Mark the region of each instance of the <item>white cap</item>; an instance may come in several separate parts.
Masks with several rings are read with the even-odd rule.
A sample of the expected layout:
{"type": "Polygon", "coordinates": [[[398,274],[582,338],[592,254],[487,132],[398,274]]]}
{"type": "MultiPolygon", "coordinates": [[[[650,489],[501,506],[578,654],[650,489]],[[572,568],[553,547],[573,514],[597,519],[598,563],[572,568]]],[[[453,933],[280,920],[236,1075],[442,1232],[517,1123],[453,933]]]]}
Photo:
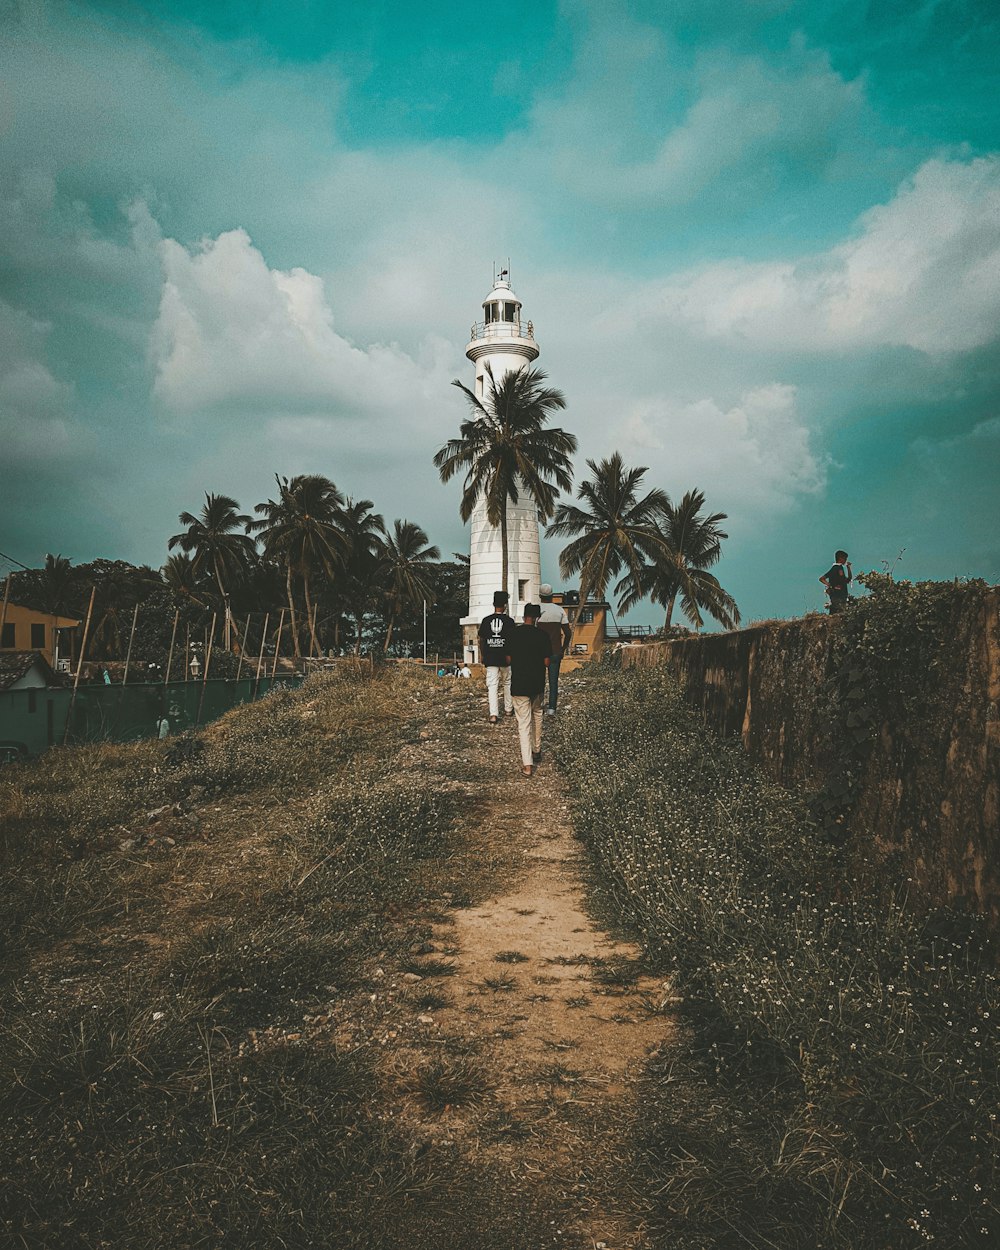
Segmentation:
{"type": "Polygon", "coordinates": [[[546,583],[539,586],[539,594],[543,597],[550,597],[553,593],[553,587],[549,584],[546,583]]]}

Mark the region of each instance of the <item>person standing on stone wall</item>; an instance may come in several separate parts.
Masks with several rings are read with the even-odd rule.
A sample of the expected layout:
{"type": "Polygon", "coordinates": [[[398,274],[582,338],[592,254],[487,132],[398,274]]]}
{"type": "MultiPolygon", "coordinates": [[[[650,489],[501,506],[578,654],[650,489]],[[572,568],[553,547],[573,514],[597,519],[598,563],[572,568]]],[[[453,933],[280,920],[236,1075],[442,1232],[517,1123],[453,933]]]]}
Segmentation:
{"type": "Polygon", "coordinates": [[[838,550],[835,554],[835,562],[828,571],[818,579],[825,586],[829,602],[829,611],[831,615],[841,612],[849,600],[849,586],[853,579],[852,567],[846,551],[838,550]]]}
{"type": "Polygon", "coordinates": [[[551,655],[548,666],[548,702],[547,715],[554,715],[557,707],[558,695],[558,682],[561,661],[569,644],[571,633],[568,617],[562,606],[552,601],[553,590],[551,584],[542,584],[539,589],[541,600],[541,614],[537,625],[549,636],[551,647],[551,655]]]}
{"type": "Polygon", "coordinates": [[[551,645],[549,635],[536,625],[542,610],[539,605],[529,603],[524,606],[524,623],[514,631],[510,647],[511,670],[511,687],[518,728],[523,774],[529,778],[542,759],[541,743],[546,670],[550,662],[551,645]]]}
{"type": "Polygon", "coordinates": [[[506,613],[510,595],[504,591],[496,591],[493,597],[494,611],[484,618],[479,627],[479,648],[486,675],[490,723],[497,723],[500,712],[501,694],[505,714],[513,715],[514,710],[511,693],[511,675],[509,665],[510,642],[517,623],[506,613]]]}

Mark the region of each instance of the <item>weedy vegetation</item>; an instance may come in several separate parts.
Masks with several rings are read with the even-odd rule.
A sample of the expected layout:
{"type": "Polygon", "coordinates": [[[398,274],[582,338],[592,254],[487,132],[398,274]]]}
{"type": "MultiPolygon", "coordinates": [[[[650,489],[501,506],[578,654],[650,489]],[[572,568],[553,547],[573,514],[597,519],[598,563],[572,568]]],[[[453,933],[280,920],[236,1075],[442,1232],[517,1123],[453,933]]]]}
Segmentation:
{"type": "Polygon", "coordinates": [[[715,738],[686,706],[674,681],[663,669],[621,671],[609,666],[586,677],[559,728],[558,758],[574,793],[576,823],[622,916],[641,931],[653,967],[671,974],[691,1031],[689,1044],[649,1063],[641,1094],[635,1165],[649,1192],[649,1229],[664,1247],[742,1246],[788,1250],[906,1250],[932,1241],[947,1247],[995,1245],[1000,1238],[997,1202],[1000,1004],[993,951],[977,917],[939,910],[929,914],[907,907],[906,883],[873,879],[852,852],[851,867],[811,814],[807,799],[770,784],[748,762],[739,744],[715,738]]]}
{"type": "Polygon", "coordinates": [[[528,961],[528,956],[516,950],[506,950],[498,952],[494,955],[494,961],[504,963],[517,963],[528,961]]]}
{"type": "Polygon", "coordinates": [[[491,1085],[488,1075],[482,1064],[473,1058],[444,1056],[421,1067],[412,1080],[412,1090],[421,1097],[429,1109],[441,1113],[451,1106],[460,1106],[481,1101],[488,1095],[491,1085]]]}
{"type": "Polygon", "coordinates": [[[487,989],[495,993],[507,993],[512,992],[517,988],[518,984],[517,980],[512,977],[487,977],[483,979],[483,986],[487,989]]]}
{"type": "MultiPolygon", "coordinates": [[[[448,794],[422,764],[399,763],[419,731],[428,701],[445,700],[457,726],[474,711],[470,698],[404,672],[313,677],[299,691],[274,693],[196,732],[169,741],[61,749],[0,771],[0,940],[6,955],[0,977],[0,1241],[23,1250],[174,1250],[180,1246],[259,1248],[326,1246],[388,1250],[475,1243],[491,1250],[523,1243],[552,1217],[510,1197],[508,1180],[472,1163],[445,1142],[421,1140],[392,1114],[378,1059],[379,1010],[366,979],[376,965],[414,942],[412,917],[458,875],[469,892],[476,874],[461,861],[448,794]]],[[[477,1100],[488,1086],[470,1059],[448,1055],[420,1078],[427,1107],[477,1100]]],[[[450,964],[414,961],[422,975],[445,976],[450,964]]],[[[440,1006],[445,998],[425,991],[423,1005],[440,1006]]]]}

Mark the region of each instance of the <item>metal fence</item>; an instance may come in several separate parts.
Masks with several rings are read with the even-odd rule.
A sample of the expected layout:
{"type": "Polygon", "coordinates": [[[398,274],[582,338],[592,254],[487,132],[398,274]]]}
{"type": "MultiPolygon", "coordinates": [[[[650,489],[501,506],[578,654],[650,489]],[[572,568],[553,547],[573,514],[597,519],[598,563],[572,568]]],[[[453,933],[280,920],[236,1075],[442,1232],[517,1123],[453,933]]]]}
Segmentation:
{"type": "Polygon", "coordinates": [[[80,685],[74,701],[72,689],[44,688],[0,691],[0,757],[35,756],[54,745],[88,743],[103,741],[122,742],[159,736],[163,719],[167,720],[167,732],[172,735],[215,719],[232,708],[261,696],[274,686],[297,684],[297,678],[256,678],[252,676],[242,679],[211,679],[206,682],[182,682],[118,685],[80,685]]]}

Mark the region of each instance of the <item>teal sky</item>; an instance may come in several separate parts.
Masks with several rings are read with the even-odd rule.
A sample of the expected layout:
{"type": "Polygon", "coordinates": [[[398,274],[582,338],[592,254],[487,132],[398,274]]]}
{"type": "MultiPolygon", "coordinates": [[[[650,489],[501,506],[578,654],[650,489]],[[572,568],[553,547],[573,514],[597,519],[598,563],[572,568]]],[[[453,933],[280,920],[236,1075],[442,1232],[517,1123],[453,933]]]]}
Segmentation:
{"type": "MultiPolygon", "coordinates": [[[[321,472],[387,514],[418,520],[444,552],[467,549],[455,488],[439,485],[430,458],[464,414],[451,378],[472,379],[463,349],[498,260],[511,258],[513,282],[543,349],[539,362],[568,398],[564,423],[580,436],[580,464],[618,450],[674,496],[699,486],[732,535],[718,573],[750,620],[822,607],[818,577],[839,545],[864,569],[904,553],[898,576],[1000,580],[1000,160],[1000,9],[992,0],[795,3],[790,0],[507,0],[502,4],[231,0],[0,0],[0,549],[31,565],[53,550],[81,562],[101,555],[162,564],[181,509],[196,510],[206,491],[232,493],[248,511],[271,491],[274,473],[321,472]]],[[[544,573],[558,583],[557,551],[544,546],[544,573]]]]}

